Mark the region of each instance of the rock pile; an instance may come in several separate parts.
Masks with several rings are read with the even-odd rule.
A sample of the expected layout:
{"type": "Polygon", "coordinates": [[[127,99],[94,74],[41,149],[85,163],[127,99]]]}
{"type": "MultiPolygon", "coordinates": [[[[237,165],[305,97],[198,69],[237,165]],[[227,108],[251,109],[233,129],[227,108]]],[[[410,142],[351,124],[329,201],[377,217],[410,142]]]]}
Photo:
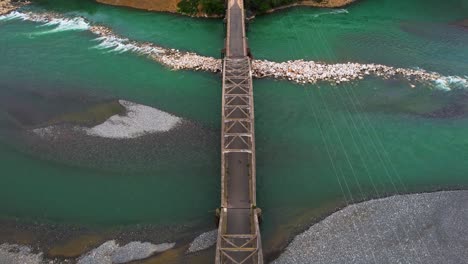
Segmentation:
{"type": "Polygon", "coordinates": [[[221,60],[210,57],[203,56],[188,52],[184,52],[174,49],[169,49],[157,46],[151,43],[142,43],[133,41],[120,37],[113,33],[111,29],[103,26],[91,26],[90,31],[101,37],[103,41],[108,41],[113,40],[113,44],[108,45],[108,47],[123,50],[132,50],[142,54],[147,55],[154,60],[167,66],[175,70],[193,70],[197,71],[220,72],[221,70],[221,60]]]}
{"type": "Polygon", "coordinates": [[[297,60],[278,63],[264,60],[253,60],[252,67],[253,76],[257,78],[264,78],[269,77],[279,79],[283,79],[303,84],[310,83],[315,83],[321,81],[333,82],[337,84],[363,78],[372,75],[384,78],[390,78],[396,76],[401,76],[411,80],[422,81],[434,81],[442,77],[440,74],[423,70],[396,68],[378,64],[366,64],[352,63],[328,64],[311,61],[297,60]]]}
{"type": "MultiPolygon", "coordinates": [[[[321,81],[331,82],[335,84],[339,84],[363,78],[367,76],[378,76],[386,79],[400,76],[412,81],[436,81],[442,78],[440,74],[419,69],[412,69],[398,68],[377,64],[342,63],[334,64],[329,64],[311,61],[298,60],[283,62],[275,62],[264,60],[252,60],[252,73],[254,78],[271,78],[287,80],[302,84],[313,83],[321,81]]],[[[147,55],[156,61],[174,70],[189,70],[215,72],[222,72],[222,60],[211,57],[202,56],[191,52],[184,52],[174,49],[168,49],[149,43],[140,43],[119,37],[113,33],[111,29],[101,26],[94,26],[89,29],[97,35],[101,36],[104,40],[117,39],[119,40],[112,45],[108,45],[108,47],[114,47],[117,51],[122,50],[132,50],[147,55]]]]}
{"type": "MultiPolygon", "coordinates": [[[[386,79],[398,77],[405,78],[412,82],[432,82],[443,89],[450,90],[454,86],[468,87],[468,77],[448,76],[442,76],[441,74],[420,69],[397,68],[379,64],[341,63],[331,64],[319,62],[299,60],[280,62],[275,62],[264,60],[252,60],[252,73],[254,78],[271,78],[287,80],[302,84],[312,84],[323,81],[338,84],[344,83],[364,78],[368,76],[375,76],[386,79]]],[[[188,70],[218,72],[222,72],[222,60],[193,53],[161,47],[148,42],[138,42],[119,36],[106,26],[93,25],[83,20],[89,26],[85,27],[99,37],[95,40],[101,41],[97,48],[108,49],[118,52],[124,52],[131,51],[148,57],[174,70],[188,70]]],[[[28,20],[46,23],[59,20],[68,20],[57,14],[49,13],[36,14],[16,12],[16,16],[28,20]]]]}
{"type": "Polygon", "coordinates": [[[221,60],[210,57],[201,56],[194,53],[187,53],[181,52],[177,50],[170,50],[169,52],[165,52],[165,54],[159,58],[153,58],[156,60],[176,70],[184,70],[184,69],[200,71],[217,72],[221,72],[222,66],[221,60]]]}
{"type": "Polygon", "coordinates": [[[24,5],[29,4],[29,2],[27,1],[20,1],[4,0],[0,0],[0,15],[5,15],[11,12],[24,5]]]}

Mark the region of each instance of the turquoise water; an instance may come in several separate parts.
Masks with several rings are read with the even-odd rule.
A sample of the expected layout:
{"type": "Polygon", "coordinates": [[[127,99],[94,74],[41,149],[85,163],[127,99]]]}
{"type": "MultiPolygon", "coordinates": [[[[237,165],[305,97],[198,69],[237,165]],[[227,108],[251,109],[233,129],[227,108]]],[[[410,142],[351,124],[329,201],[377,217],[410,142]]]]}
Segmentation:
{"type": "Polygon", "coordinates": [[[429,70],[438,71],[445,74],[466,74],[468,56],[465,48],[468,43],[466,30],[452,25],[456,21],[466,19],[467,9],[467,1],[387,1],[383,0],[375,1],[361,1],[345,9],[318,11],[312,8],[297,8],[292,10],[258,18],[253,22],[250,28],[249,43],[257,58],[266,58],[279,61],[294,59],[303,59],[336,62],[343,62],[350,61],[355,62],[378,63],[403,67],[419,67],[429,70]]]}
{"type": "MultiPolygon", "coordinates": [[[[195,226],[201,230],[213,228],[213,211],[219,204],[219,145],[221,81],[219,75],[186,71],[172,71],[144,57],[129,52],[121,54],[93,48],[98,44],[89,31],[67,31],[43,34],[48,28],[29,21],[0,21],[0,158],[1,169],[0,216],[6,218],[17,217],[21,219],[105,227],[144,224],[181,226],[180,237],[185,233],[185,228],[195,226]],[[54,148],[32,147],[34,140],[26,141],[22,134],[60,115],[82,111],[90,106],[114,99],[125,99],[157,108],[191,121],[196,130],[173,135],[168,142],[150,138],[124,142],[105,140],[98,142],[98,148],[108,150],[96,153],[97,161],[74,152],[87,152],[72,139],[65,159],[54,148]]],[[[447,188],[467,188],[468,137],[467,92],[462,89],[446,92],[428,84],[411,88],[409,81],[369,79],[337,86],[324,83],[302,86],[285,81],[255,80],[255,88],[258,202],[264,213],[263,232],[267,252],[275,251],[316,217],[322,217],[339,206],[371,198],[398,193],[425,191],[447,188]]],[[[362,1],[343,10],[300,8],[256,18],[249,26],[249,40],[254,57],[280,61],[300,58],[332,62],[364,62],[406,67],[418,67],[448,75],[468,75],[468,30],[456,24],[468,14],[468,1],[362,1]]],[[[27,8],[35,12],[52,11],[68,16],[83,16],[92,22],[108,26],[124,37],[140,41],[149,41],[161,46],[193,51],[218,58],[223,42],[223,25],[221,20],[203,20],[113,7],[78,1],[45,1],[27,8]]]]}
{"type": "MultiPolygon", "coordinates": [[[[10,21],[2,23],[2,63],[0,68],[3,134],[1,151],[3,169],[1,186],[5,188],[0,195],[2,215],[14,217],[37,218],[65,222],[96,224],[172,223],[176,221],[193,221],[200,218],[212,220],[212,215],[206,212],[216,209],[219,185],[216,175],[220,166],[212,160],[217,160],[219,113],[220,80],[215,76],[206,73],[178,72],[171,71],[147,59],[131,54],[114,54],[91,48],[97,45],[90,32],[68,31],[43,35],[33,35],[47,29],[31,22],[10,21]],[[48,159],[44,153],[37,153],[20,143],[11,143],[8,131],[18,129],[10,123],[11,117],[21,124],[20,130],[26,130],[62,114],[83,110],[90,105],[106,100],[122,98],[157,108],[196,122],[213,138],[207,143],[206,138],[195,144],[211,144],[207,147],[203,145],[173,146],[154,157],[148,152],[142,161],[136,160],[124,166],[132,173],[116,172],[115,166],[122,167],[103,157],[106,167],[100,169],[69,160],[66,164],[48,159]],[[186,203],[186,194],[196,204],[186,203]]],[[[158,148],[162,146],[148,146],[147,149],[158,148]]]]}

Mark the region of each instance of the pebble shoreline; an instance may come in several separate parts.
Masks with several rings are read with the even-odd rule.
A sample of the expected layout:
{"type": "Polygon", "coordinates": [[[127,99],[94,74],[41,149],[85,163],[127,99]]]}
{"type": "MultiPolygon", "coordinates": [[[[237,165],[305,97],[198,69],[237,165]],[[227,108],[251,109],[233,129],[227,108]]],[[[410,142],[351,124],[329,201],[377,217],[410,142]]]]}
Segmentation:
{"type": "Polygon", "coordinates": [[[137,241],[131,242],[121,247],[115,240],[111,240],[106,242],[100,246],[98,248],[94,249],[78,259],[77,264],[114,264],[127,263],[136,260],[144,259],[156,253],[163,252],[168,250],[174,247],[175,243],[164,243],[157,245],[146,242],[145,243],[137,241]]]}
{"type": "Polygon", "coordinates": [[[134,241],[122,246],[118,244],[115,240],[111,240],[104,243],[98,247],[84,254],[76,259],[49,259],[45,257],[43,252],[35,253],[31,247],[23,245],[9,244],[5,243],[0,245],[0,263],[17,264],[62,264],[66,263],[87,264],[112,264],[129,263],[133,261],[147,258],[157,253],[163,252],[172,249],[175,245],[175,243],[170,243],[154,244],[147,242],[134,241]]]}
{"type": "MultiPolygon", "coordinates": [[[[363,79],[369,76],[374,76],[385,79],[396,78],[404,78],[411,82],[425,83],[430,82],[437,84],[443,89],[450,90],[452,86],[468,88],[468,77],[450,76],[444,76],[438,73],[419,69],[398,68],[379,64],[341,63],[332,64],[312,61],[294,60],[283,62],[276,62],[265,60],[252,60],[252,77],[257,78],[273,78],[281,80],[286,80],[301,84],[314,84],[318,82],[327,82],[337,85],[363,79]]],[[[87,27],[80,25],[76,30],[88,30],[99,37],[95,39],[101,43],[96,48],[107,49],[117,52],[125,52],[129,51],[146,56],[174,70],[191,70],[218,73],[222,71],[222,60],[211,57],[202,56],[192,52],[186,52],[162,47],[146,42],[133,41],[115,34],[110,28],[99,25],[92,25],[87,21],[87,27]]],[[[65,18],[57,14],[51,13],[36,14],[15,12],[10,13],[10,18],[18,17],[22,19],[45,23],[56,22],[61,19],[68,23],[77,19],[65,18]]],[[[412,88],[416,86],[411,83],[412,88]]],[[[81,18],[80,23],[85,19],[81,18]]]]}
{"type": "Polygon", "coordinates": [[[308,263],[325,264],[338,264],[345,263],[356,264],[379,263],[433,263],[456,264],[468,263],[468,210],[466,206],[468,202],[468,191],[443,191],[439,192],[404,195],[398,195],[386,198],[368,201],[351,205],[331,215],[297,236],[273,264],[304,264],[308,263]]]}

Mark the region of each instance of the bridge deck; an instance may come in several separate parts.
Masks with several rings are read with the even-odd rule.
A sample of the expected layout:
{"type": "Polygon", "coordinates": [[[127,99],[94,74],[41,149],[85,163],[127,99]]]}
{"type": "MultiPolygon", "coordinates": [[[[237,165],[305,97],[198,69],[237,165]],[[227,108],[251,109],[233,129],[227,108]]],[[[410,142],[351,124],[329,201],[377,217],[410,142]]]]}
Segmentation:
{"type": "Polygon", "coordinates": [[[228,0],[227,23],[226,54],[223,64],[222,127],[222,138],[221,177],[222,183],[221,208],[216,256],[216,263],[263,263],[263,259],[258,221],[258,212],[256,208],[255,142],[254,127],[254,110],[251,67],[251,61],[247,54],[247,44],[245,32],[245,24],[243,0],[228,0]]]}
{"type": "Polygon", "coordinates": [[[227,57],[243,57],[247,56],[246,49],[246,43],[245,24],[244,11],[243,0],[228,0],[227,21],[227,53],[227,57]]]}

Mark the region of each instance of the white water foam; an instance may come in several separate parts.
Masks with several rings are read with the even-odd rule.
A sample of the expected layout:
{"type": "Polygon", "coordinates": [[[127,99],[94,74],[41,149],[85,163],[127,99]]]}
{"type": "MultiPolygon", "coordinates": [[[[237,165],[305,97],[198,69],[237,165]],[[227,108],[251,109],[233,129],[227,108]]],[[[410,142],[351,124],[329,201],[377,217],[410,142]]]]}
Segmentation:
{"type": "Polygon", "coordinates": [[[16,19],[27,20],[26,18],[26,14],[15,11],[13,11],[8,14],[0,16],[0,21],[5,20],[11,20],[16,19]]]}
{"type": "Polygon", "coordinates": [[[89,29],[90,25],[84,18],[80,17],[69,18],[61,17],[56,17],[51,15],[45,14],[41,14],[25,13],[14,11],[4,16],[0,16],[0,20],[12,20],[16,19],[41,23],[44,23],[39,27],[56,26],[53,29],[41,32],[35,34],[43,34],[54,33],[73,30],[77,30],[81,31],[89,29]]]}
{"type": "Polygon", "coordinates": [[[457,76],[444,76],[434,81],[437,88],[441,90],[448,91],[450,91],[458,89],[468,89],[468,76],[465,76],[465,78],[457,76]]]}
{"type": "Polygon", "coordinates": [[[313,17],[317,18],[324,15],[332,15],[343,14],[347,14],[350,12],[346,9],[335,9],[337,10],[333,10],[329,12],[320,13],[316,14],[313,15],[313,17]]]}
{"type": "Polygon", "coordinates": [[[155,55],[164,52],[164,50],[158,48],[150,44],[140,44],[132,42],[128,39],[115,36],[109,36],[104,36],[94,39],[94,41],[98,41],[101,43],[91,48],[100,49],[107,49],[111,52],[123,53],[126,52],[135,52],[140,54],[149,55],[155,55]]]}
{"type": "Polygon", "coordinates": [[[48,22],[41,26],[55,26],[55,28],[51,30],[43,32],[42,33],[42,34],[49,33],[53,33],[72,30],[76,30],[81,31],[88,30],[90,26],[88,22],[86,22],[84,18],[80,17],[79,17],[68,19],[64,18],[58,19],[56,18],[52,19],[48,22]]]}
{"type": "Polygon", "coordinates": [[[113,52],[123,53],[128,51],[132,51],[136,52],[140,49],[136,46],[128,43],[128,40],[121,38],[111,36],[107,36],[105,37],[101,37],[94,40],[99,41],[101,43],[91,48],[110,50],[108,51],[113,52]]]}

